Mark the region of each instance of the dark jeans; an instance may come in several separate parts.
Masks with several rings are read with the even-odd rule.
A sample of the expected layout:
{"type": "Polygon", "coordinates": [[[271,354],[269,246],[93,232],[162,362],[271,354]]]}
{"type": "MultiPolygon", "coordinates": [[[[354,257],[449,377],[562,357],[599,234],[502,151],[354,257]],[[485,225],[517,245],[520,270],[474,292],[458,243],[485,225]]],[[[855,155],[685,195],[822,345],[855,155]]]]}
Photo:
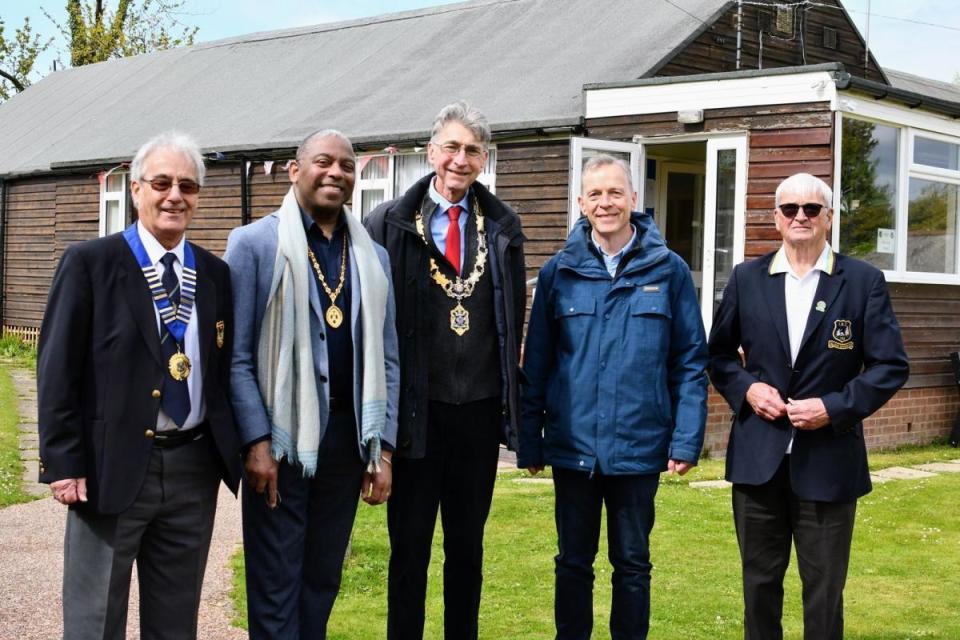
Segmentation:
{"type": "Polygon", "coordinates": [[[359,454],[357,433],[352,411],[331,413],[327,430],[320,445],[316,476],[303,478],[302,467],[282,461],[279,466],[278,488],[280,501],[276,509],[268,508],[264,495],[255,493],[245,482],[242,494],[244,550],[245,555],[249,634],[251,639],[289,640],[325,638],[327,622],[339,591],[343,563],[358,503],[364,467],[359,454]]]}
{"type": "Polygon", "coordinates": [[[438,508],[441,516],[444,545],[444,634],[448,640],[476,640],[482,580],[483,534],[492,498],[499,452],[499,432],[502,419],[500,398],[494,398],[461,405],[430,402],[425,458],[419,459],[394,458],[392,495],[388,505],[388,522],[391,545],[388,587],[388,638],[392,640],[416,640],[423,637],[427,572],[438,508]]]}
{"type": "Polygon", "coordinates": [[[837,503],[802,501],[791,490],[788,454],[769,483],[757,486],[735,484],[732,495],[734,519],[742,561],[746,640],[782,640],[783,579],[790,560],[791,541],[795,544],[801,581],[804,615],[804,639],[809,640],[841,640],[843,636],[843,593],[847,572],[857,502],[837,503]]]}
{"type": "Polygon", "coordinates": [[[555,559],[556,569],[555,616],[558,640],[590,640],[593,624],[593,564],[598,550],[602,506],[606,503],[609,558],[613,568],[612,582],[613,592],[610,619],[611,640],[645,639],[648,633],[650,604],[650,571],[649,536],[654,524],[654,499],[659,485],[659,474],[605,476],[599,473],[591,474],[554,467],[553,472],[556,497],[556,522],[559,540],[559,552],[555,559]]]}

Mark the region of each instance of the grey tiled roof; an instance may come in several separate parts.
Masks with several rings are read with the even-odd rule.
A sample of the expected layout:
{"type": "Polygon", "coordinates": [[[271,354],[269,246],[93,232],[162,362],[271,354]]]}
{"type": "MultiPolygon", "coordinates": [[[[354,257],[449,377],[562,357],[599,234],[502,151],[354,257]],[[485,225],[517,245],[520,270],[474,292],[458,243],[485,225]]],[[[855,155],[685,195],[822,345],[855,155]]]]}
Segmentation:
{"type": "Polygon", "coordinates": [[[129,158],[142,141],[172,126],[193,134],[206,152],[294,147],[305,134],[321,126],[338,128],[357,140],[402,140],[424,135],[441,105],[465,97],[486,113],[495,130],[576,122],[582,113],[582,86],[586,83],[638,78],[654,67],[728,5],[727,0],[489,0],[473,1],[346,22],[255,34],[55,72],[0,106],[0,175],[48,171],[51,165],[129,158]]]}

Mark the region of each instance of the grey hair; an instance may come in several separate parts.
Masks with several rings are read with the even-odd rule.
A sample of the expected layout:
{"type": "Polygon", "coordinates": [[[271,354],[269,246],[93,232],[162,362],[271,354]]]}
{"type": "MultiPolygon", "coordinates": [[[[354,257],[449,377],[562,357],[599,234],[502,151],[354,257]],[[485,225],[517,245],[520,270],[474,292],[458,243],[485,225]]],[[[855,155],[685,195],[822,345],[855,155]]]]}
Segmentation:
{"type": "Polygon", "coordinates": [[[442,129],[450,122],[458,122],[471,131],[485,149],[491,141],[491,130],[486,116],[480,111],[465,101],[461,100],[443,107],[434,119],[431,135],[431,142],[438,143],[437,139],[442,129]]]}
{"type": "Polygon", "coordinates": [[[355,154],[352,142],[347,136],[338,130],[329,128],[325,128],[314,131],[304,138],[298,147],[295,156],[296,160],[299,164],[303,164],[303,157],[309,144],[314,140],[328,137],[332,137],[344,142],[351,152],[351,156],[355,158],[355,154]]]}
{"type": "Polygon", "coordinates": [[[583,180],[588,174],[605,166],[617,166],[623,171],[632,192],[633,191],[632,174],[630,167],[623,159],[607,154],[602,153],[597,155],[590,157],[583,167],[581,173],[581,193],[583,190],[583,180]]]}
{"type": "Polygon", "coordinates": [[[785,191],[789,191],[800,194],[817,193],[823,200],[823,202],[827,208],[833,207],[832,190],[823,180],[808,173],[797,173],[787,178],[780,183],[776,190],[775,197],[775,206],[779,207],[781,203],[781,194],[785,191]]]}
{"type": "Polygon", "coordinates": [[[130,166],[130,181],[139,182],[142,177],[143,167],[148,157],[154,152],[161,149],[166,149],[178,152],[189,159],[196,167],[197,181],[202,187],[204,182],[206,171],[203,157],[195,140],[188,135],[177,131],[171,130],[155,136],[142,145],[135,154],[130,166]]]}

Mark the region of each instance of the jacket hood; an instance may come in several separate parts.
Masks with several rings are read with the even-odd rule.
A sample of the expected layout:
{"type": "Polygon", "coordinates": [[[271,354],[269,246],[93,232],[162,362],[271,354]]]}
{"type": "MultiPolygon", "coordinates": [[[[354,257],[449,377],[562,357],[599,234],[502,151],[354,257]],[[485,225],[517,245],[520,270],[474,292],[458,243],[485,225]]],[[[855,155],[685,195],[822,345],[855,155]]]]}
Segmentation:
{"type": "MultiPolygon", "coordinates": [[[[652,216],[648,213],[633,211],[630,221],[636,230],[639,248],[635,247],[630,251],[632,256],[624,271],[631,272],[644,270],[668,258],[669,250],[652,216]]],[[[574,226],[559,256],[559,265],[582,272],[596,270],[602,274],[607,275],[606,269],[591,246],[591,226],[587,217],[582,217],[574,226]]]]}

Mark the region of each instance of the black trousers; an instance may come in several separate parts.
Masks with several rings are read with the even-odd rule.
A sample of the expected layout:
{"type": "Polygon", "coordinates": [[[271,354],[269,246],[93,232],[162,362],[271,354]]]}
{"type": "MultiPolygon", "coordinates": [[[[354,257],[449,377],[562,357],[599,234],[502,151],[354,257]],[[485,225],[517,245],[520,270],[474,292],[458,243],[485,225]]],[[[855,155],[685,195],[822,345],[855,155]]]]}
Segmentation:
{"type": "Polygon", "coordinates": [[[388,586],[388,638],[392,640],[416,640],[423,637],[425,600],[432,541],[439,508],[444,538],[444,628],[447,640],[476,640],[482,580],[483,535],[493,494],[499,450],[499,433],[502,416],[500,398],[493,398],[461,405],[430,402],[425,458],[419,459],[394,458],[392,495],[388,503],[388,523],[391,546],[388,586]]]}
{"type": "Polygon", "coordinates": [[[831,503],[800,500],[791,490],[789,460],[787,454],[771,481],[759,486],[735,484],[732,493],[734,519],[742,561],[746,640],[782,640],[783,579],[790,560],[791,542],[795,543],[802,586],[805,640],[843,640],[843,591],[847,574],[857,502],[831,503]]]}
{"type": "Polygon", "coordinates": [[[250,638],[256,640],[321,640],[326,637],[327,623],[340,587],[343,563],[357,509],[364,468],[358,449],[358,438],[352,411],[332,413],[319,449],[317,472],[313,478],[303,478],[302,467],[280,462],[278,485],[280,500],[275,510],[268,507],[264,495],[254,493],[245,482],[242,493],[243,532],[248,604],[248,625],[250,638]]]}
{"type": "Polygon", "coordinates": [[[136,561],[140,591],[140,633],[143,640],[186,640],[197,637],[197,620],[203,579],[215,516],[221,467],[212,438],[207,436],[194,442],[167,449],[153,448],[144,482],[133,504],[118,516],[97,514],[81,507],[71,506],[66,524],[63,592],[65,640],[122,640],[126,635],[128,602],[132,565],[136,561]]]}

